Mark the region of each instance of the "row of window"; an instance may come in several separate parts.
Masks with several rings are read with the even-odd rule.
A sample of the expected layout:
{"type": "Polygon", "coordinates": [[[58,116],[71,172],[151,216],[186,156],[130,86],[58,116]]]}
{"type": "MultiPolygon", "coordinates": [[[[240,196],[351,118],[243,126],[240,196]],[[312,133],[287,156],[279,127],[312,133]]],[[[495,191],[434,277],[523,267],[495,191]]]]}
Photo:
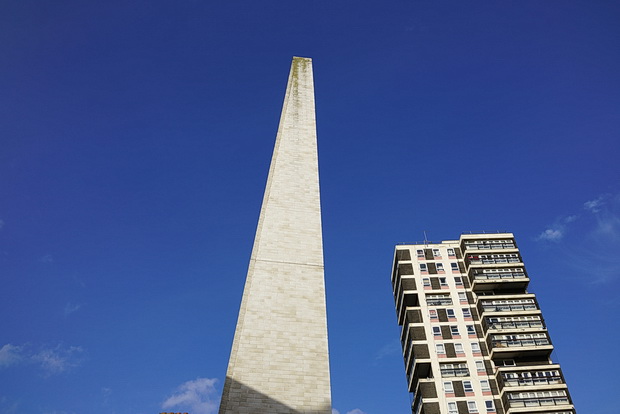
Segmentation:
{"type": "MultiPolygon", "coordinates": [[[[440,365],[440,371],[442,377],[466,377],[470,376],[469,370],[466,363],[444,363],[440,365]]],[[[482,372],[486,373],[486,369],[483,360],[476,360],[475,364],[477,372],[482,372]]]]}
{"type": "MultiPolygon", "coordinates": [[[[448,288],[447,278],[445,277],[439,277],[439,283],[441,288],[448,288]]],[[[456,287],[464,287],[462,277],[458,276],[459,277],[454,277],[454,282],[456,287]]],[[[430,278],[423,278],[422,280],[424,288],[431,288],[431,282],[430,278]]]]}
{"type": "MultiPolygon", "coordinates": [[[[427,294],[426,297],[426,302],[428,306],[437,306],[452,305],[452,300],[450,294],[427,294]]],[[[464,304],[468,303],[467,296],[465,292],[458,292],[458,296],[459,302],[464,304]]]]}
{"type": "MultiPolygon", "coordinates": [[[[466,320],[471,320],[472,316],[471,311],[469,307],[465,308],[466,307],[462,308],[461,309],[463,318],[466,320]]],[[[446,314],[448,319],[456,319],[455,309],[447,308],[446,310],[446,314]]],[[[429,317],[432,321],[436,321],[438,318],[438,314],[436,309],[429,309],[429,317]]]]}
{"type": "MultiPolygon", "coordinates": [[[[481,352],[480,344],[477,342],[470,342],[470,346],[472,353],[476,354],[480,354],[481,352]]],[[[446,355],[445,345],[442,343],[435,343],[437,355],[446,355]]],[[[463,344],[459,343],[454,343],[455,354],[464,354],[463,344]]]]}
{"type": "MultiPolygon", "coordinates": [[[[438,258],[442,258],[441,254],[440,249],[432,249],[433,257],[438,258]]],[[[423,249],[419,249],[415,251],[418,258],[425,258],[425,254],[423,249]]],[[[451,257],[455,256],[455,250],[452,248],[448,248],[447,250],[447,254],[450,258],[451,257]]]]}
{"type": "MultiPolygon", "coordinates": [[[[476,331],[474,325],[466,325],[467,333],[468,336],[477,336],[476,331]]],[[[452,336],[455,337],[455,336],[460,337],[459,327],[455,325],[451,325],[450,327],[450,331],[452,336]]],[[[441,331],[441,327],[439,326],[432,326],[433,336],[437,337],[441,337],[442,336],[441,331]]]]}
{"type": "MultiPolygon", "coordinates": [[[[468,413],[479,413],[477,406],[475,401],[467,401],[468,413]]],[[[456,402],[448,402],[448,414],[457,414],[459,413],[456,402]]],[[[486,412],[491,413],[495,412],[494,404],[492,400],[485,401],[486,412]]]]}
{"type": "MultiPolygon", "coordinates": [[[[448,394],[453,394],[454,390],[453,381],[447,381],[443,382],[444,392],[448,394]]],[[[463,388],[465,393],[473,393],[474,389],[471,381],[467,380],[462,381],[463,388]]],[[[483,392],[490,392],[491,390],[490,384],[488,380],[479,380],[482,393],[483,392]]]]}
{"type": "MultiPolygon", "coordinates": [[[[450,262],[451,271],[454,272],[459,272],[458,263],[454,262],[450,262]]],[[[443,263],[435,263],[437,271],[438,272],[445,272],[445,269],[443,263]]],[[[420,263],[419,266],[421,272],[428,272],[428,265],[425,263],[420,263]]]]}

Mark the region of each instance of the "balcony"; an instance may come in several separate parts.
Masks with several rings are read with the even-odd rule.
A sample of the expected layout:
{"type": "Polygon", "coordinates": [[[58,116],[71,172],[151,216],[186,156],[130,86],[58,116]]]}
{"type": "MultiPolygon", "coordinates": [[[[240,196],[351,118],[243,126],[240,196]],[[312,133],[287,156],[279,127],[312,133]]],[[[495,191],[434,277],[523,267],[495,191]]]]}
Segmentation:
{"type": "Polygon", "coordinates": [[[465,251],[474,250],[498,250],[513,249],[517,249],[514,240],[479,240],[475,241],[468,241],[464,242],[463,246],[465,251]]]}
{"type": "Polygon", "coordinates": [[[441,376],[444,377],[466,377],[470,376],[470,374],[468,368],[448,368],[440,367],[441,376]]]}
{"type": "Polygon", "coordinates": [[[549,364],[547,365],[534,367],[530,366],[500,366],[497,372],[496,378],[500,390],[504,390],[511,393],[514,398],[538,397],[557,396],[558,394],[549,395],[547,394],[524,394],[524,392],[537,391],[543,391],[547,390],[556,392],[566,390],[566,384],[559,365],[557,364],[549,364]]]}
{"type": "MultiPolygon", "coordinates": [[[[474,291],[479,290],[490,290],[513,289],[525,289],[529,283],[529,277],[522,271],[493,272],[481,271],[479,269],[473,273],[471,278],[472,282],[472,288],[474,291]]],[[[515,269],[507,269],[510,270],[517,270],[515,269]]]]}
{"type": "Polygon", "coordinates": [[[563,377],[559,376],[544,376],[546,377],[510,378],[503,378],[503,382],[505,387],[513,387],[536,386],[555,385],[564,383],[563,377]]]}
{"type": "Polygon", "coordinates": [[[536,311],[539,309],[535,303],[505,304],[489,304],[482,302],[482,312],[503,312],[526,311],[536,311]]]}
{"type": "Polygon", "coordinates": [[[533,329],[546,329],[544,324],[542,320],[515,320],[513,321],[485,321],[484,325],[487,330],[510,330],[533,329]]]}
{"type": "Polygon", "coordinates": [[[428,306],[439,306],[452,305],[452,300],[449,296],[445,298],[428,298],[427,297],[426,302],[428,306]]]}
{"type": "Polygon", "coordinates": [[[561,396],[559,397],[549,397],[535,398],[513,399],[508,398],[508,404],[510,409],[515,408],[524,408],[541,407],[554,406],[569,405],[571,404],[569,398],[565,396],[561,396]]]}
{"type": "Polygon", "coordinates": [[[546,356],[550,355],[553,350],[553,346],[548,337],[543,337],[521,338],[501,339],[495,338],[495,334],[488,342],[492,358],[513,358],[517,356],[529,355],[533,356],[542,355],[546,356]]]}
{"type": "Polygon", "coordinates": [[[519,258],[517,254],[499,254],[497,255],[473,255],[467,256],[467,262],[468,266],[477,265],[488,265],[501,264],[518,263],[522,263],[521,259],[519,258]]]}

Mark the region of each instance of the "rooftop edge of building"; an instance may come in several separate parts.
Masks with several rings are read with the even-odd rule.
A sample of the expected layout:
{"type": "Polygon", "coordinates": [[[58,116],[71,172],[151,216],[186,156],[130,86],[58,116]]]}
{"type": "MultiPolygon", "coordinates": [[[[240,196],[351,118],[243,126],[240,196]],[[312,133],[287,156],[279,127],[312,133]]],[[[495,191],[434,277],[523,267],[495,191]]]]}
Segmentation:
{"type": "Polygon", "coordinates": [[[411,242],[402,242],[397,244],[396,247],[427,245],[457,244],[459,244],[462,240],[471,239],[486,239],[509,238],[514,238],[514,234],[510,232],[502,232],[499,231],[495,232],[462,232],[460,238],[456,240],[452,239],[440,241],[430,241],[430,240],[411,242]]]}

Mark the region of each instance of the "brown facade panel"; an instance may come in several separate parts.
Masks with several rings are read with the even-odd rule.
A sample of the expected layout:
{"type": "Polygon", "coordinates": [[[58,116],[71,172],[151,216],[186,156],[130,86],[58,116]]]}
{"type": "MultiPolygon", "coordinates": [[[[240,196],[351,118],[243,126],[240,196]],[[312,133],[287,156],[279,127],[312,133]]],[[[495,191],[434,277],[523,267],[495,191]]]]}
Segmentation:
{"type": "Polygon", "coordinates": [[[453,381],[453,385],[454,391],[456,397],[465,397],[465,394],[463,385],[462,381],[453,381]]]}
{"type": "Polygon", "coordinates": [[[442,322],[448,322],[447,313],[446,314],[446,309],[437,309],[437,313],[439,321],[442,322]]]}
{"type": "Polygon", "coordinates": [[[462,256],[461,249],[457,247],[457,248],[453,249],[455,250],[455,252],[457,259],[461,260],[462,258],[462,256]]]}
{"type": "Polygon", "coordinates": [[[411,328],[411,332],[413,340],[426,340],[426,335],[425,330],[423,326],[418,326],[420,327],[415,327],[411,328]]]}
{"type": "Polygon", "coordinates": [[[466,401],[457,401],[457,406],[459,414],[469,414],[469,412],[466,401]]]}
{"type": "Polygon", "coordinates": [[[418,359],[425,359],[430,358],[430,355],[428,345],[424,344],[414,344],[413,347],[414,356],[418,359]]]}
{"type": "Polygon", "coordinates": [[[452,338],[451,331],[449,326],[441,326],[442,338],[445,339],[450,339],[452,338]]]}
{"type": "Polygon", "coordinates": [[[415,279],[411,278],[401,278],[402,289],[405,290],[417,290],[416,286],[415,279]]]}
{"type": "Polygon", "coordinates": [[[504,414],[505,412],[501,402],[499,399],[496,399],[495,398],[494,403],[496,410],[496,414],[504,414]]]}
{"type": "Polygon", "coordinates": [[[432,251],[432,249],[424,249],[425,259],[428,260],[433,260],[434,258],[432,251]]]}
{"type": "Polygon", "coordinates": [[[433,275],[437,274],[437,268],[435,263],[428,263],[427,265],[429,274],[433,274],[433,275]]]}
{"type": "Polygon", "coordinates": [[[455,358],[456,356],[454,345],[453,343],[446,343],[444,344],[446,352],[446,356],[449,358],[455,358]]]}
{"type": "Polygon", "coordinates": [[[470,282],[467,276],[463,276],[462,279],[464,287],[469,289],[471,286],[470,282]]]}
{"type": "Polygon", "coordinates": [[[420,310],[416,309],[410,309],[406,311],[406,318],[409,323],[420,323],[422,322],[422,318],[420,310]]]}
{"type": "Polygon", "coordinates": [[[440,285],[439,278],[435,277],[431,277],[430,279],[431,287],[433,290],[438,290],[440,289],[440,285]]]}
{"type": "Polygon", "coordinates": [[[441,414],[440,407],[438,402],[432,402],[430,403],[424,403],[423,406],[423,411],[421,411],[425,414],[441,414]]]}
{"type": "Polygon", "coordinates": [[[488,356],[489,354],[486,343],[482,341],[480,343],[481,352],[483,356],[488,356]]]}
{"type": "Polygon", "coordinates": [[[413,275],[414,273],[412,264],[400,264],[398,267],[398,273],[401,275],[413,275]]]}
{"type": "Polygon", "coordinates": [[[485,360],[484,363],[486,371],[488,375],[492,375],[493,371],[493,369],[492,364],[490,360],[485,360]]]}
{"type": "Polygon", "coordinates": [[[406,250],[396,250],[396,257],[398,261],[405,260],[411,260],[411,255],[409,249],[404,249],[406,250]]]}
{"type": "Polygon", "coordinates": [[[472,318],[476,321],[478,321],[480,319],[478,311],[476,308],[471,308],[472,318]]]}
{"type": "Polygon", "coordinates": [[[421,392],[422,399],[423,398],[437,398],[437,391],[434,383],[432,382],[421,382],[419,386],[419,392],[421,392]]]}

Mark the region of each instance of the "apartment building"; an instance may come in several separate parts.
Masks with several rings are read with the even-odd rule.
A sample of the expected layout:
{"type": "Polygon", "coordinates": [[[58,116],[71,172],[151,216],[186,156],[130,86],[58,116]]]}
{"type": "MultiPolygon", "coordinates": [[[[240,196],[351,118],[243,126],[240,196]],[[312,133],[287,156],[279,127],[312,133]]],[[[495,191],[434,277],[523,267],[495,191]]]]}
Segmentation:
{"type": "Polygon", "coordinates": [[[535,295],[527,290],[529,277],[512,233],[485,233],[481,234],[464,234],[457,240],[396,246],[392,275],[392,281],[398,324],[402,327],[401,340],[409,391],[412,395],[412,414],[454,414],[477,413],[502,414],[576,414],[559,364],[552,362],[553,345],[535,295]]]}

